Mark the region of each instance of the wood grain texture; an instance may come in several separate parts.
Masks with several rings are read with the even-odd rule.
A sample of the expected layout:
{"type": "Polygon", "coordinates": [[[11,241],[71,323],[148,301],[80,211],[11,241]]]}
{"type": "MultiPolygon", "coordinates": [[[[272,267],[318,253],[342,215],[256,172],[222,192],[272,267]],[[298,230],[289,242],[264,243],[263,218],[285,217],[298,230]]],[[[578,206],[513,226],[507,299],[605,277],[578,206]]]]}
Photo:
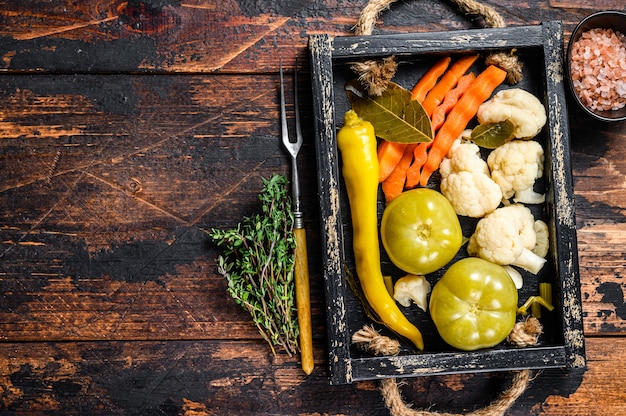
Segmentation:
{"type": "MultiPolygon", "coordinates": [[[[17,1],[5,1],[6,5],[0,13],[0,71],[38,72],[45,71],[68,72],[211,72],[218,71],[241,72],[277,70],[280,56],[290,66],[297,54],[303,60],[309,34],[327,33],[333,35],[349,35],[365,3],[361,0],[315,2],[302,0],[286,2],[271,0],[251,1],[239,0],[208,1],[118,1],[88,0],[71,6],[60,1],[34,2],[28,7],[17,1]]],[[[396,2],[379,20],[374,32],[435,31],[482,27],[482,21],[474,16],[465,17],[451,3],[416,0],[405,2],[396,2]]],[[[565,32],[570,33],[576,23],[590,11],[565,5],[551,7],[507,0],[500,2],[490,2],[510,26],[532,24],[550,20],[563,20],[565,32]]]]}
{"type": "Polygon", "coordinates": [[[596,335],[604,333],[623,336],[626,331],[626,314],[624,310],[624,295],[626,288],[623,278],[624,272],[624,229],[626,204],[619,196],[623,195],[624,175],[626,173],[624,137],[626,130],[623,124],[607,125],[593,122],[583,117],[572,104],[570,114],[572,137],[572,160],[575,183],[581,280],[581,285],[585,318],[585,332],[590,335],[596,335]]]}
{"type": "MultiPolygon", "coordinates": [[[[181,341],[173,342],[140,342],[117,341],[103,342],[0,344],[0,379],[2,383],[0,407],[5,414],[20,414],[109,415],[144,414],[184,415],[193,409],[200,411],[199,415],[337,415],[388,414],[382,402],[376,381],[361,382],[350,385],[329,386],[324,366],[318,366],[312,376],[305,377],[296,359],[283,356],[273,357],[262,342],[181,341]]],[[[625,410],[626,397],[623,389],[615,388],[626,382],[626,370],[622,358],[626,350],[624,339],[590,338],[588,347],[589,369],[585,372],[566,373],[558,370],[546,370],[535,375],[529,388],[507,414],[512,416],[545,415],[553,416],[619,414],[625,410]]],[[[510,382],[510,374],[477,373],[468,375],[422,377],[406,380],[401,389],[406,401],[417,408],[454,412],[466,412],[485,406],[510,382]]]]}
{"type": "MultiPolygon", "coordinates": [[[[226,337],[232,331],[239,336],[254,336],[255,332],[237,308],[210,293],[224,293],[225,283],[215,273],[216,250],[209,244],[206,232],[211,227],[231,226],[234,220],[258,210],[255,200],[261,185],[260,178],[285,169],[286,159],[277,135],[276,76],[260,77],[255,83],[258,89],[248,90],[246,77],[201,77],[83,76],[40,76],[32,80],[19,76],[0,76],[3,90],[0,128],[2,159],[0,200],[2,205],[0,235],[4,292],[11,311],[2,314],[3,339],[78,339],[187,338],[226,337]],[[213,310],[231,311],[225,321],[214,322],[213,310]],[[164,312],[161,316],[153,314],[156,307],[164,312]]],[[[301,158],[306,173],[315,168],[306,145],[301,158]]],[[[303,175],[303,188],[309,190],[314,186],[312,175],[303,175]]],[[[310,232],[311,245],[317,248],[315,232],[310,232]]],[[[314,194],[307,192],[306,203],[312,205],[314,194]]],[[[308,218],[316,219],[317,212],[309,208],[308,218]]],[[[322,313],[319,301],[316,313],[322,313]]]]}
{"type": "MultiPolygon", "coordinates": [[[[374,381],[342,386],[329,386],[322,257],[319,200],[312,127],[310,83],[307,78],[307,42],[310,34],[349,35],[366,0],[293,1],[261,0],[32,1],[0,0],[0,365],[0,413],[8,415],[336,415],[387,414],[374,381]],[[308,241],[316,369],[306,379],[296,357],[273,356],[243,310],[227,299],[224,280],[215,271],[216,249],[209,244],[205,231],[211,227],[228,227],[257,209],[260,178],[289,170],[289,160],[278,143],[278,58],[288,71],[296,64],[303,70],[300,84],[305,142],[300,159],[308,241]]],[[[568,101],[580,269],[588,365],[587,372],[543,371],[508,414],[515,415],[600,415],[624,413],[624,363],[626,326],[624,268],[626,133],[625,124],[605,125],[586,118],[568,101]]],[[[461,412],[485,405],[507,384],[509,374],[479,374],[409,378],[402,392],[416,407],[461,412]]],[[[420,32],[481,27],[479,19],[459,13],[451,3],[416,0],[395,3],[380,18],[374,33],[420,32]]],[[[595,9],[587,3],[490,1],[511,27],[562,19],[566,41],[576,22],[595,9]]]]}

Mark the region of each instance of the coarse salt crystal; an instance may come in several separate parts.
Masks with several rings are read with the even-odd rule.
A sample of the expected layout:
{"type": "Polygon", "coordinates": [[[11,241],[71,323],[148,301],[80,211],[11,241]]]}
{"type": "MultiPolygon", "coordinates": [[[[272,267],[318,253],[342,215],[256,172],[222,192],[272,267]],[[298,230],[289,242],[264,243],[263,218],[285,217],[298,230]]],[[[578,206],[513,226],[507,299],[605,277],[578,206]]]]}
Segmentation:
{"type": "Polygon", "coordinates": [[[626,37],[621,32],[610,29],[592,29],[582,33],[579,39],[572,44],[572,51],[570,59],[571,74],[574,88],[581,101],[585,105],[593,110],[618,110],[626,105],[626,86],[623,85],[626,78],[626,37]]]}

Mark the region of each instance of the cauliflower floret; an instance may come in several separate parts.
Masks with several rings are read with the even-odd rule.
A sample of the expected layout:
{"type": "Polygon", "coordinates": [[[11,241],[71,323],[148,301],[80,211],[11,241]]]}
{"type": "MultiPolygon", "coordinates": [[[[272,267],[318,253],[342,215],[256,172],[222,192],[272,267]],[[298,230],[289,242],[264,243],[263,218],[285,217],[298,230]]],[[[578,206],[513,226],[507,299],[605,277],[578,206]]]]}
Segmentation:
{"type": "Polygon", "coordinates": [[[399,304],[405,307],[409,307],[412,301],[421,309],[426,312],[427,308],[427,296],[431,290],[431,286],[424,276],[408,274],[397,281],[394,286],[394,292],[393,297],[399,304]]]}
{"type": "Polygon", "coordinates": [[[503,197],[507,200],[514,196],[514,202],[533,204],[543,203],[546,195],[537,193],[533,189],[534,182],[543,176],[544,151],[541,145],[535,141],[512,140],[493,150],[487,158],[487,163],[491,172],[491,178],[500,186],[503,197]]]}
{"type": "MultiPolygon", "coordinates": [[[[489,175],[489,170],[486,162],[480,156],[480,150],[478,146],[468,140],[471,136],[471,130],[465,130],[454,142],[447,154],[445,159],[448,166],[440,167],[440,173],[443,168],[445,174],[446,170],[459,172],[460,171],[481,172],[489,175]]],[[[442,166],[444,163],[442,160],[442,166]]]]}
{"type": "Polygon", "coordinates": [[[441,192],[450,201],[458,215],[479,218],[496,209],[502,200],[502,195],[499,187],[488,175],[465,171],[461,171],[453,174],[442,179],[441,186],[441,192]]]}
{"type": "Polygon", "coordinates": [[[499,186],[490,178],[487,164],[481,157],[479,147],[475,144],[457,139],[446,157],[440,165],[440,173],[442,177],[440,186],[442,194],[450,201],[457,214],[476,218],[481,217],[497,208],[502,199],[502,193],[499,186]]]}
{"type": "Polygon", "coordinates": [[[547,260],[533,252],[537,243],[537,235],[535,229],[535,218],[528,208],[520,204],[512,204],[498,209],[487,215],[478,222],[475,232],[470,238],[467,249],[470,255],[479,257],[500,265],[510,265],[520,267],[534,274],[538,273],[547,260]]]}
{"type": "Polygon", "coordinates": [[[492,98],[481,105],[478,110],[477,115],[478,120],[481,124],[501,122],[507,120],[511,121],[514,125],[514,129],[513,133],[515,138],[526,139],[534,137],[541,131],[547,120],[546,112],[542,103],[532,94],[524,90],[517,88],[511,88],[496,93],[492,98]]]}
{"type": "Polygon", "coordinates": [[[549,249],[549,230],[547,225],[544,221],[536,220],[534,224],[534,228],[536,236],[536,242],[535,247],[531,249],[533,252],[541,257],[546,257],[549,249]]]}

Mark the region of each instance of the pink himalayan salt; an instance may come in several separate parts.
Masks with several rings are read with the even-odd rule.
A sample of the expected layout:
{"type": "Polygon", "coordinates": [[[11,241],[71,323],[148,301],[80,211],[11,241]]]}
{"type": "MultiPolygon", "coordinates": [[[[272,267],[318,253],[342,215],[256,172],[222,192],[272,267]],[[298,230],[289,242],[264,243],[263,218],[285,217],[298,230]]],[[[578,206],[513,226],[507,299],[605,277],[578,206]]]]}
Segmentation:
{"type": "Polygon", "coordinates": [[[617,110],[626,106],[626,36],[618,31],[610,29],[592,29],[582,33],[579,39],[572,44],[570,62],[570,69],[574,88],[579,98],[583,104],[593,110],[617,110]]]}

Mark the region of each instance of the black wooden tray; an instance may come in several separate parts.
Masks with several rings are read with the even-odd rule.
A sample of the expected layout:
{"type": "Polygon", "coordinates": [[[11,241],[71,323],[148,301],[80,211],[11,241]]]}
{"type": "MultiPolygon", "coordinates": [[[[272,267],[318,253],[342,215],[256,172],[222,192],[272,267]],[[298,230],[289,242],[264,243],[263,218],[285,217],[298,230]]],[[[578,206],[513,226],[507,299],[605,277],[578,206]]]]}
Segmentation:
{"type": "MultiPolygon", "coordinates": [[[[563,39],[561,23],[556,21],[534,26],[410,34],[400,34],[352,37],[311,36],[309,44],[314,107],[325,286],[330,375],[331,384],[337,384],[384,377],[403,377],[470,372],[555,368],[578,368],[586,366],[583,334],[573,190],[570,160],[569,133],[563,79],[563,39]],[[542,316],[544,331],[537,346],[521,348],[503,344],[490,349],[471,352],[458,351],[446,345],[439,337],[428,315],[412,309],[406,314],[423,332],[426,345],[425,351],[419,352],[408,343],[402,343],[401,353],[396,356],[370,356],[351,344],[351,336],[365,324],[371,324],[345,280],[345,269],[354,270],[353,263],[349,207],[340,172],[340,158],[336,145],[336,130],[343,124],[343,115],[350,107],[344,89],[345,83],[355,77],[349,67],[355,61],[367,58],[379,58],[395,55],[400,66],[393,80],[409,90],[431,64],[443,54],[455,56],[475,52],[485,55],[493,51],[510,51],[514,48],[523,63],[523,80],[515,86],[532,92],[543,101],[548,113],[548,124],[537,139],[544,147],[546,157],[543,182],[546,194],[546,204],[533,207],[534,216],[546,220],[550,229],[550,249],[548,262],[537,276],[525,274],[524,286],[519,293],[520,302],[537,293],[539,282],[552,282],[555,310],[542,316]]],[[[392,267],[382,251],[383,269],[392,267]]],[[[381,192],[378,212],[381,216],[384,204],[381,192]]],[[[427,277],[433,284],[440,274],[427,277]]],[[[384,327],[376,327],[384,333],[391,336],[384,327]]],[[[467,255],[463,247],[458,256],[467,255]]]]}

